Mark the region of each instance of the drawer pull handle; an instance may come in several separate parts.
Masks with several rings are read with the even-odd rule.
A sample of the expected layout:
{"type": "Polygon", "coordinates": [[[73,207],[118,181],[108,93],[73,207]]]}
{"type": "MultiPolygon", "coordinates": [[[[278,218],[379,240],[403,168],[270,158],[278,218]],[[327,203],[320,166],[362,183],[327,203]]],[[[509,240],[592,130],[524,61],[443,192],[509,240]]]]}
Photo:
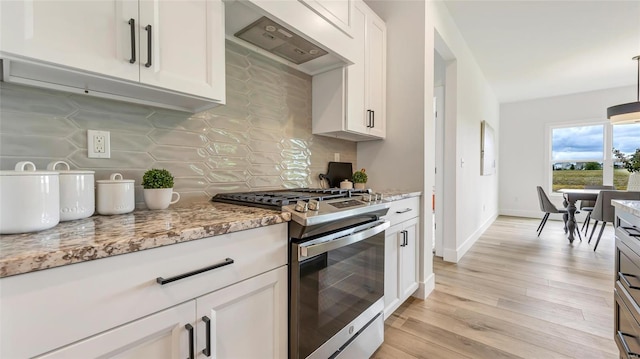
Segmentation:
{"type": "Polygon", "coordinates": [[[631,284],[626,277],[626,276],[635,277],[634,275],[627,274],[620,272],[618,272],[618,275],[620,279],[625,285],[631,289],[633,289],[640,290],[640,287],[631,285],[631,284]]]}
{"type": "Polygon", "coordinates": [[[202,319],[206,326],[206,335],[205,342],[206,340],[206,345],[205,349],[202,350],[202,353],[208,357],[211,357],[211,321],[207,316],[203,316],[202,319]]]}
{"type": "Polygon", "coordinates": [[[189,358],[187,359],[195,359],[195,352],[194,348],[195,344],[194,333],[194,329],[192,325],[190,324],[186,324],[185,327],[188,330],[189,334],[189,358]]]}
{"type": "Polygon", "coordinates": [[[621,343],[624,349],[627,358],[640,358],[640,354],[632,352],[631,351],[624,337],[627,336],[627,337],[631,337],[633,338],[634,336],[624,333],[620,331],[617,331],[617,336],[621,343]]]}
{"type": "Polygon", "coordinates": [[[623,227],[625,226],[621,227],[629,236],[636,237],[640,237],[640,230],[634,227],[623,227]],[[632,231],[636,233],[632,233],[629,231],[632,231]]]}
{"type": "Polygon", "coordinates": [[[215,264],[211,266],[203,268],[189,272],[176,276],[168,278],[159,277],[156,279],[157,283],[163,285],[195,275],[208,271],[229,265],[234,263],[234,260],[230,258],[226,258],[223,262],[215,264]]]}
{"type": "Polygon", "coordinates": [[[128,61],[132,64],[136,62],[136,54],[135,33],[135,19],[131,18],[128,23],[130,25],[131,41],[131,59],[128,61]]]}
{"type": "Polygon", "coordinates": [[[147,32],[147,50],[148,54],[147,58],[147,62],[144,66],[148,68],[152,66],[152,25],[148,25],[144,28],[147,32]]]}
{"type": "Polygon", "coordinates": [[[405,208],[407,209],[396,211],[397,215],[398,214],[406,213],[412,211],[412,208],[405,208]]]}

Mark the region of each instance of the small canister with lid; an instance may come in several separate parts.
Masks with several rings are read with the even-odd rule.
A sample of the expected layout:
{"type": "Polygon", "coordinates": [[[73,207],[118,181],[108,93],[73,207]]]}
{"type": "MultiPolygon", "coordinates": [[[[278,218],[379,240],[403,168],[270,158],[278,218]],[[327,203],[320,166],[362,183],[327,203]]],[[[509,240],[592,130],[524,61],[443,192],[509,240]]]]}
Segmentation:
{"type": "Polygon", "coordinates": [[[17,162],[14,171],[0,171],[0,234],[9,234],[33,232],[48,229],[56,226],[59,222],[59,173],[52,171],[37,171],[35,165],[30,161],[17,162]]]}
{"type": "Polygon", "coordinates": [[[47,169],[59,172],[60,196],[60,221],[68,221],[90,217],[94,213],[95,209],[94,171],[82,170],[70,170],[69,164],[63,161],[56,161],[48,164],[47,169]],[[60,165],[67,168],[64,170],[55,170],[60,165]]]}
{"type": "Polygon", "coordinates": [[[112,173],[109,180],[97,180],[96,197],[96,209],[99,214],[104,215],[122,214],[134,211],[135,205],[134,180],[123,179],[123,176],[119,173],[112,173]]]}

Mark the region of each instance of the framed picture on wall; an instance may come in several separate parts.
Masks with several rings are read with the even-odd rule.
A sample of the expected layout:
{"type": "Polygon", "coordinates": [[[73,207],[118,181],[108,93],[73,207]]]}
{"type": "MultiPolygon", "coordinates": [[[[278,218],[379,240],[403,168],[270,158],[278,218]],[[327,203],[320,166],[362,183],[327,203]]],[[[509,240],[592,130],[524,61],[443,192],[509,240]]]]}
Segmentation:
{"type": "Polygon", "coordinates": [[[495,151],[495,136],[493,128],[485,121],[481,121],[481,175],[485,176],[494,174],[496,170],[495,151]]]}

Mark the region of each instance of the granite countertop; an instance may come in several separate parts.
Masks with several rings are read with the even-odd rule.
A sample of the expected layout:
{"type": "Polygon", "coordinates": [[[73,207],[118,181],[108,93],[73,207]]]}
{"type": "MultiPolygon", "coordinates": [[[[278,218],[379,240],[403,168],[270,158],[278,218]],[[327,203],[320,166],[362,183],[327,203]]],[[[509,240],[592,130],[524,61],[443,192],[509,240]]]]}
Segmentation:
{"type": "Polygon", "coordinates": [[[636,200],[612,200],[612,205],[615,207],[630,213],[636,216],[640,217],[640,201],[636,200]]]}
{"type": "MultiPolygon", "coordinates": [[[[291,213],[258,208],[206,201],[207,200],[192,202],[182,202],[165,210],[137,210],[128,214],[108,216],[95,215],[85,219],[63,222],[51,229],[40,232],[0,236],[0,278],[97,259],[218,235],[291,221],[291,213]]],[[[383,194],[383,201],[388,202],[420,196],[422,192],[410,192],[392,189],[392,190],[375,191],[383,194]]]]}
{"type": "Polygon", "coordinates": [[[166,210],[137,210],[128,214],[108,216],[95,215],[85,219],[63,222],[51,229],[40,232],[0,236],[0,278],[50,268],[173,244],[254,228],[287,222],[292,217],[289,213],[252,207],[202,201],[175,205],[166,210]]]}

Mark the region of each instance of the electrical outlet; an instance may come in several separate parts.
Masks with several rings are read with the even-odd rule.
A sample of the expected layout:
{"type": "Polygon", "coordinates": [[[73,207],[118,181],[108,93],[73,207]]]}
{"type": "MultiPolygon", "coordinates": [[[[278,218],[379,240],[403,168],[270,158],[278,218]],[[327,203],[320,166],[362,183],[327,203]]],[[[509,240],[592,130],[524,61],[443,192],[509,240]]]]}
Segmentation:
{"type": "Polygon", "coordinates": [[[88,150],[88,158],[110,158],[110,131],[103,131],[87,130],[88,150]]]}

